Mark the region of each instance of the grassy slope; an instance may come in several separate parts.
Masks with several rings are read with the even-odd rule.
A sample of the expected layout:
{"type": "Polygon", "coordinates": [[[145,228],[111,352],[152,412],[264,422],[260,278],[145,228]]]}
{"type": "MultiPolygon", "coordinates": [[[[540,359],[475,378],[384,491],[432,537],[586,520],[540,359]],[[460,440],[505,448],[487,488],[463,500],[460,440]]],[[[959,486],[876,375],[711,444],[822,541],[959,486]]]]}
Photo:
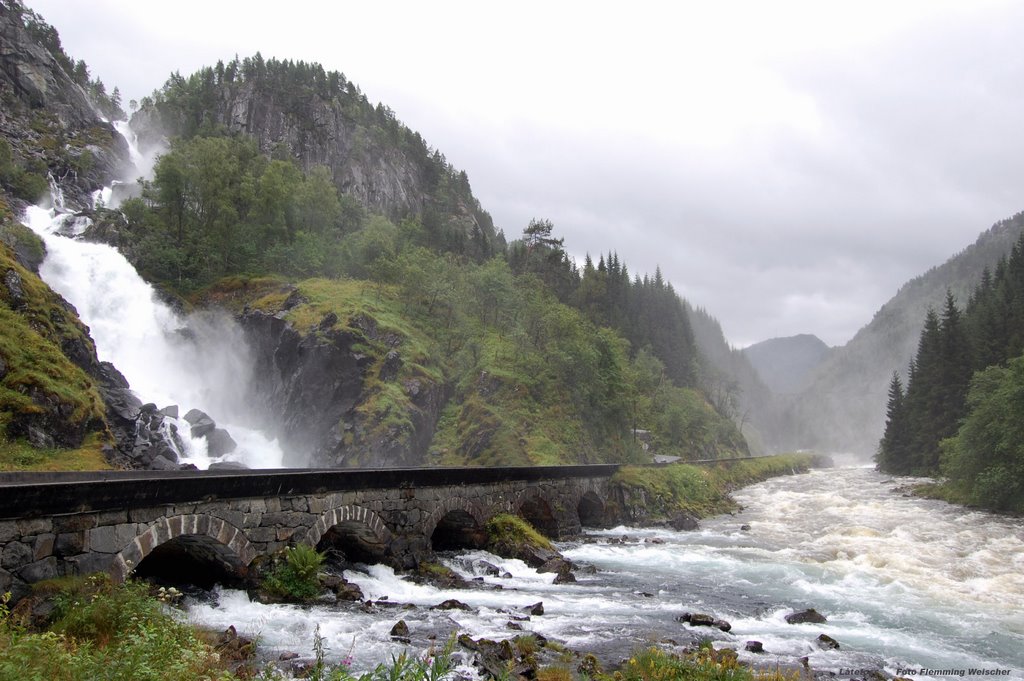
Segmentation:
{"type": "MultiPolygon", "coordinates": [[[[571,405],[568,387],[538,381],[529,368],[542,366],[545,359],[536,353],[526,356],[492,329],[473,328],[478,340],[478,355],[471,371],[447,350],[447,338],[454,333],[443,316],[422,314],[402,299],[398,288],[352,279],[311,279],[297,283],[298,293],[308,301],[288,310],[284,316],[301,333],[313,332],[328,312],[338,316],[335,328],[364,336],[364,343],[358,349],[374,359],[364,390],[368,398],[357,408],[370,425],[381,429],[409,427],[409,412],[416,408],[402,386],[406,380],[455,385],[456,397],[443,410],[429,454],[429,462],[444,465],[542,465],[578,462],[595,451],[571,405]],[[363,316],[376,322],[379,337],[391,332],[401,337],[399,349],[404,363],[396,382],[379,381],[378,370],[390,347],[382,341],[369,339],[354,321],[363,316]]],[[[195,300],[199,304],[217,303],[239,312],[245,305],[271,313],[280,312],[293,289],[282,279],[237,277],[223,280],[195,300]]],[[[620,453],[626,448],[625,443],[605,443],[605,452],[620,453]]]]}
{"type": "MultiPolygon", "coordinates": [[[[62,346],[73,344],[92,347],[86,330],[55,294],[34,274],[15,262],[12,249],[5,243],[0,244],[0,277],[12,271],[20,279],[23,298],[14,300],[8,287],[0,284],[0,360],[4,364],[0,376],[0,470],[76,470],[109,468],[102,456],[104,407],[94,380],[63,353],[62,346]],[[30,414],[43,419],[47,414],[62,421],[69,431],[85,435],[81,442],[64,442],[70,446],[38,451],[23,439],[10,436],[7,430],[12,421],[30,414]]],[[[8,222],[3,226],[4,235],[17,234],[17,227],[8,222]]],[[[19,239],[31,238],[18,233],[19,239]]]]}
{"type": "Polygon", "coordinates": [[[668,517],[680,511],[700,517],[706,517],[735,510],[737,505],[728,494],[732,490],[776,476],[798,472],[806,472],[813,464],[815,454],[786,454],[705,466],[678,464],[655,467],[626,466],[611,479],[622,488],[628,504],[646,507],[651,519],[668,517]]]}

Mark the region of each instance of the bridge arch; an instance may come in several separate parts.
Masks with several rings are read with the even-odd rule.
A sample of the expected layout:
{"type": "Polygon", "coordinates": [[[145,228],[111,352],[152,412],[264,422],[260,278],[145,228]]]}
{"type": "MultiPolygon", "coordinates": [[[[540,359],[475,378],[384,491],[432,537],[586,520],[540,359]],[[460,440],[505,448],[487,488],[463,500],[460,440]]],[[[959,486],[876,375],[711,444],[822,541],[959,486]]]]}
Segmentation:
{"type": "Polygon", "coordinates": [[[551,538],[558,538],[560,533],[560,527],[557,504],[553,504],[539,489],[528,490],[517,499],[514,505],[513,512],[525,520],[542,534],[551,538]]]}
{"type": "Polygon", "coordinates": [[[374,563],[379,562],[385,557],[393,537],[393,533],[379,515],[371,509],[353,504],[349,504],[330,509],[324,512],[307,532],[304,542],[313,547],[330,550],[332,547],[342,552],[346,558],[357,562],[374,563]]]}
{"type": "Polygon", "coordinates": [[[589,489],[587,490],[581,490],[576,502],[576,510],[581,527],[598,527],[605,524],[606,512],[606,505],[604,501],[596,491],[589,489]]]}
{"type": "Polygon", "coordinates": [[[483,506],[475,500],[453,496],[440,501],[423,525],[424,535],[429,541],[432,549],[439,550],[462,548],[481,548],[486,540],[484,526],[490,515],[485,511],[483,506]]]}
{"type": "Polygon", "coordinates": [[[115,555],[111,571],[113,578],[120,583],[140,567],[146,558],[157,552],[156,559],[161,553],[171,560],[180,559],[184,556],[199,560],[212,561],[219,566],[221,574],[238,577],[257,556],[257,551],[242,530],[224,519],[204,514],[182,514],[156,520],[115,555]]]}

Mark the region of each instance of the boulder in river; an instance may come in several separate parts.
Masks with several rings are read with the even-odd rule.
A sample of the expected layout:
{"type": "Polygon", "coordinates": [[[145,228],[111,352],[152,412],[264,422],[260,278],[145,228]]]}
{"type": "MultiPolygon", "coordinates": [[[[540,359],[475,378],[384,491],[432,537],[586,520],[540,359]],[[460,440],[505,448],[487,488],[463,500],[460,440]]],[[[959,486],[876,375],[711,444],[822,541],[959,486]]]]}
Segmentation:
{"type": "Polygon", "coordinates": [[[532,605],[524,607],[524,609],[529,615],[534,616],[540,616],[544,615],[544,611],[543,602],[539,602],[532,605]]]}
{"type": "Polygon", "coordinates": [[[230,435],[227,430],[220,428],[215,428],[206,435],[208,454],[211,457],[219,457],[232,452],[237,448],[237,444],[230,435]]]}
{"type": "Polygon", "coordinates": [[[825,634],[821,634],[816,638],[816,643],[820,648],[828,650],[832,649],[836,650],[840,649],[839,643],[833,638],[825,634]]]}
{"type": "Polygon", "coordinates": [[[248,466],[241,462],[235,461],[221,461],[217,462],[211,463],[208,470],[249,470],[248,466]]]}
{"type": "Polygon", "coordinates": [[[690,531],[699,529],[699,524],[696,518],[685,512],[678,512],[670,519],[669,523],[672,528],[678,531],[690,531]]]}
{"type": "Polygon", "coordinates": [[[468,605],[455,599],[448,599],[430,609],[435,610],[454,610],[454,609],[466,611],[470,611],[473,609],[468,605]]]}
{"type": "Polygon", "coordinates": [[[408,639],[410,632],[409,628],[405,620],[399,620],[392,628],[390,631],[390,636],[394,638],[403,638],[408,639]]]}
{"type": "Polygon", "coordinates": [[[813,608],[803,610],[791,613],[785,616],[786,622],[790,624],[797,624],[810,623],[821,624],[827,621],[826,617],[818,612],[813,608]]]}
{"type": "Polygon", "coordinates": [[[202,437],[207,435],[215,430],[216,424],[211,417],[201,410],[196,409],[192,409],[184,415],[184,420],[190,424],[191,428],[191,437],[196,438],[202,437]]]}
{"type": "Polygon", "coordinates": [[[764,653],[764,650],[762,642],[754,640],[745,642],[745,650],[749,652],[756,653],[764,653]]]}
{"type": "Polygon", "coordinates": [[[711,615],[698,613],[685,613],[676,620],[688,624],[695,627],[700,626],[704,626],[717,628],[724,632],[729,632],[731,629],[731,624],[724,620],[718,619],[711,615]]]}

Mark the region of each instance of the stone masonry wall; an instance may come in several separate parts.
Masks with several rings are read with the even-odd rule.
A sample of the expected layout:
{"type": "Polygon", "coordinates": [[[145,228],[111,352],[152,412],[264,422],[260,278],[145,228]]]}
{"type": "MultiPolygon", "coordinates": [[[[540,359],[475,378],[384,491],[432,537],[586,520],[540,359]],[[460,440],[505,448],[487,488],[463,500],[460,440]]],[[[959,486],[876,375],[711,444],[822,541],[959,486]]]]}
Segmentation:
{"type": "Polygon", "coordinates": [[[315,546],[329,529],[341,523],[361,523],[387,551],[387,559],[398,566],[411,567],[431,552],[431,535],[446,514],[457,510],[467,513],[481,526],[496,513],[521,514],[524,506],[545,509],[554,520],[559,538],[580,532],[579,503],[584,494],[601,499],[607,498],[608,478],[572,478],[531,483],[516,482],[361,490],[309,495],[234,499],[164,505],[115,511],[85,512],[57,516],[0,521],[0,594],[10,591],[15,601],[27,594],[31,583],[60,576],[107,572],[121,581],[158,546],[178,537],[194,537],[216,550],[219,556],[242,576],[257,557],[270,555],[289,545],[304,543],[315,546]]]}

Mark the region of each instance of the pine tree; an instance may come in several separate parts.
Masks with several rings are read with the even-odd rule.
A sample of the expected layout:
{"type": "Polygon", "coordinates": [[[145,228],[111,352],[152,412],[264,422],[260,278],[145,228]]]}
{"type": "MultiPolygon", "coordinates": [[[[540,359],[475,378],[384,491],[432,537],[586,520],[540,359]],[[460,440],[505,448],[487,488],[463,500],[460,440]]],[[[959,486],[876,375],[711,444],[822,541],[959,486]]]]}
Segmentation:
{"type": "Polygon", "coordinates": [[[909,470],[908,463],[907,420],[905,396],[903,387],[899,372],[894,371],[889,387],[886,423],[884,435],[879,445],[876,461],[880,469],[889,472],[905,472],[909,470]]]}

